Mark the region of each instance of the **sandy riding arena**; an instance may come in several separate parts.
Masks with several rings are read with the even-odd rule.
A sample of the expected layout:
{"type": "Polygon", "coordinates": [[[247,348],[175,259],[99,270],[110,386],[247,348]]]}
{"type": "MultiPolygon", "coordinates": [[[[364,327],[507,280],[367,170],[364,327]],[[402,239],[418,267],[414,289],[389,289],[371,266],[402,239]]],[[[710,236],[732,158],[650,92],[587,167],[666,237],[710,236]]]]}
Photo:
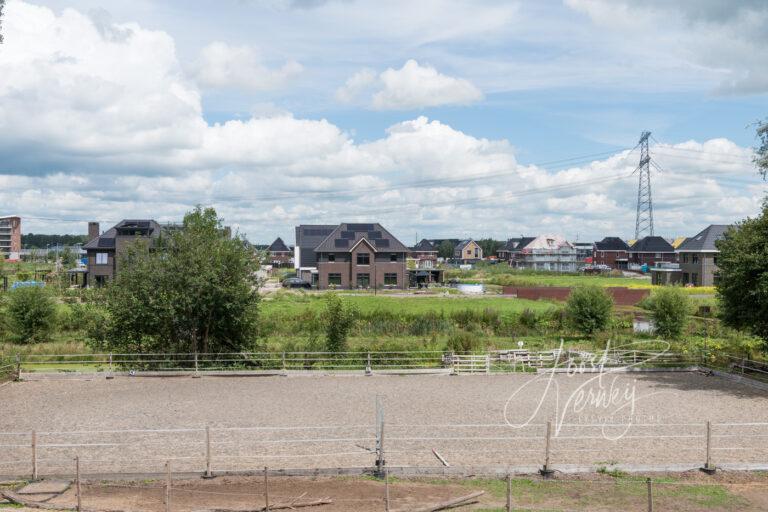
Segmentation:
{"type": "Polygon", "coordinates": [[[698,372],[590,375],[517,373],[505,375],[466,375],[247,377],[160,378],[140,377],[53,379],[11,383],[0,389],[0,476],[72,475],[74,457],[79,455],[83,474],[162,473],[168,460],[176,472],[223,472],[261,469],[374,468],[380,443],[387,468],[415,474],[425,469],[466,475],[483,468],[501,471],[507,468],[534,471],[545,463],[547,423],[550,423],[549,466],[562,471],[587,471],[602,467],[654,470],[691,469],[705,464],[707,453],[707,420],[710,424],[710,463],[735,469],[768,468],[768,392],[698,372]]]}

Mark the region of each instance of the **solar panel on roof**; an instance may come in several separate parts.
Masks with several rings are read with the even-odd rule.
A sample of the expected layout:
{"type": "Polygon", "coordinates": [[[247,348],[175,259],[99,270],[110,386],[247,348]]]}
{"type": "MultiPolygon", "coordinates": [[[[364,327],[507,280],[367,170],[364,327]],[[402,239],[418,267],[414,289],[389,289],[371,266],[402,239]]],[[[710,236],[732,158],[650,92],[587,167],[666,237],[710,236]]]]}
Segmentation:
{"type": "Polygon", "coordinates": [[[380,239],[382,238],[382,234],[381,231],[369,231],[367,234],[369,239],[373,240],[376,239],[380,239]]]}
{"type": "Polygon", "coordinates": [[[98,241],[97,246],[100,248],[113,248],[115,245],[115,240],[112,238],[99,238],[98,241]]]}
{"type": "Polygon", "coordinates": [[[360,231],[371,231],[375,228],[373,224],[348,224],[347,226],[348,230],[353,231],[359,232],[360,231]]]}
{"type": "Polygon", "coordinates": [[[356,235],[354,231],[342,231],[341,234],[341,238],[344,239],[351,240],[355,239],[356,235]]]}
{"type": "Polygon", "coordinates": [[[373,242],[376,247],[389,247],[390,244],[388,239],[374,239],[373,242]]]}
{"type": "Polygon", "coordinates": [[[335,239],[334,242],[335,247],[339,248],[344,247],[348,247],[349,241],[350,240],[344,239],[335,239]]]}

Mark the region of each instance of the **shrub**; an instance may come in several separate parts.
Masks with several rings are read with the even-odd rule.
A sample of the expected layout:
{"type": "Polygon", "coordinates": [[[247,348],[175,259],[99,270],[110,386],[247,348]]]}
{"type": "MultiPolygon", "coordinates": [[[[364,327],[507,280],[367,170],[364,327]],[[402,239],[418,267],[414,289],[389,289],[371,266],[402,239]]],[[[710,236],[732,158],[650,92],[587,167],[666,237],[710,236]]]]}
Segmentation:
{"type": "Polygon", "coordinates": [[[11,291],[7,307],[8,319],[13,341],[20,343],[35,343],[48,341],[56,320],[56,306],[50,294],[46,289],[38,287],[22,287],[11,291]]]}
{"type": "Polygon", "coordinates": [[[326,330],[326,349],[331,352],[343,352],[346,348],[346,343],[349,332],[353,326],[357,316],[357,311],[352,305],[346,304],[336,293],[331,293],[326,296],[325,324],[326,330]]]}
{"type": "Polygon", "coordinates": [[[458,353],[471,352],[483,348],[483,344],[478,334],[473,332],[468,332],[463,330],[459,330],[449,336],[446,345],[447,350],[458,353]]]}
{"type": "Polygon", "coordinates": [[[657,290],[653,293],[649,304],[655,331],[658,335],[671,338],[678,338],[683,332],[687,324],[690,305],[689,298],[680,287],[664,287],[657,290]]]}
{"type": "Polygon", "coordinates": [[[521,326],[529,328],[536,328],[539,322],[539,319],[535,311],[528,308],[526,308],[519,314],[519,322],[521,326]]]}
{"type": "Polygon", "coordinates": [[[611,321],[613,305],[613,299],[604,288],[596,286],[581,286],[573,289],[568,298],[566,306],[566,312],[568,320],[571,326],[583,334],[590,335],[606,329],[611,321]]]}

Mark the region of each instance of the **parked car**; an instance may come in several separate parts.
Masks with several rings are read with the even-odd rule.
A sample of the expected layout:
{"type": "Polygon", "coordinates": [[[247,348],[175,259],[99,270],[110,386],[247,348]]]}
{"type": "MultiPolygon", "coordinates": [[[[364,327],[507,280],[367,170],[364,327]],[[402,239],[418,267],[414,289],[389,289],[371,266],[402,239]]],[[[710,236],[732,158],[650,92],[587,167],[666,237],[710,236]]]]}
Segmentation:
{"type": "Polygon", "coordinates": [[[288,278],[282,281],[282,286],[286,288],[303,288],[307,289],[311,288],[311,284],[297,277],[291,277],[293,278],[288,278]]]}

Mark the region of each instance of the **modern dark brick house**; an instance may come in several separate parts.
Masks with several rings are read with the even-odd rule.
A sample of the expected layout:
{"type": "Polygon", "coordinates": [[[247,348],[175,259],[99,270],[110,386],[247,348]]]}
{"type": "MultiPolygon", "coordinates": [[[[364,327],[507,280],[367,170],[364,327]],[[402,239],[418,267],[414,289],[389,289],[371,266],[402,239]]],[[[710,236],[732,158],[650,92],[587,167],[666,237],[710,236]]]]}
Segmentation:
{"type": "Polygon", "coordinates": [[[268,246],[267,250],[269,262],[273,265],[281,267],[293,263],[293,252],[283,241],[279,236],[273,243],[268,246]]]}
{"type": "Polygon", "coordinates": [[[141,239],[151,242],[161,235],[162,227],[155,220],[137,220],[127,219],[120,222],[102,234],[99,234],[99,223],[95,222],[89,223],[89,241],[82,246],[87,253],[87,272],[85,284],[89,286],[102,286],[113,279],[118,274],[120,265],[120,258],[130,245],[141,239]]]}
{"type": "Polygon", "coordinates": [[[636,264],[641,265],[646,264],[651,267],[661,262],[677,262],[677,257],[674,247],[666,240],[659,236],[647,236],[635,242],[631,247],[629,253],[630,262],[636,264]]]}
{"type": "Polygon", "coordinates": [[[337,225],[300,225],[295,227],[294,266],[299,277],[315,286],[317,283],[317,256],[314,249],[327,238],[337,227],[337,225]]]}
{"type": "Polygon", "coordinates": [[[723,238],[726,232],[731,226],[727,225],[710,225],[698,234],[688,239],[679,246],[677,250],[681,277],[680,281],[682,285],[703,286],[713,286],[717,284],[717,258],[719,251],[716,246],[716,241],[723,238]]]}
{"type": "Polygon", "coordinates": [[[625,241],[618,237],[606,237],[602,240],[594,243],[592,259],[592,263],[596,265],[606,265],[614,269],[622,269],[626,271],[629,259],[630,246],[625,241]]]}
{"type": "Polygon", "coordinates": [[[315,248],[317,263],[317,285],[319,289],[338,288],[349,289],[364,288],[395,288],[404,289],[408,287],[408,278],[405,258],[410,250],[379,224],[375,223],[342,223],[315,248]]]}

